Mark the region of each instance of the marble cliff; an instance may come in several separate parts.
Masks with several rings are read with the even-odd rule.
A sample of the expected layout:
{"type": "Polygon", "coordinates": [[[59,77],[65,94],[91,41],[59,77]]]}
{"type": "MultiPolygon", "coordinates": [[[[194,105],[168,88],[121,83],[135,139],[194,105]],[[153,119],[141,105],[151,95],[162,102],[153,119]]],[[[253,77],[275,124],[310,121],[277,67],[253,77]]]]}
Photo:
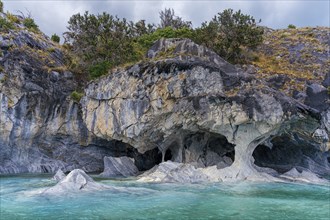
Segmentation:
{"type": "Polygon", "coordinates": [[[0,168],[0,174],[18,173],[55,172],[60,169],[66,172],[76,169],[81,169],[87,172],[101,172],[113,174],[137,175],[147,170],[140,178],[143,181],[165,181],[194,182],[200,180],[214,181],[253,180],[280,178],[289,171],[298,175],[303,172],[322,177],[329,175],[330,171],[329,135],[330,127],[330,110],[328,90],[329,74],[324,74],[322,81],[309,83],[300,98],[294,98],[271,85],[275,82],[258,77],[252,72],[228,63],[212,51],[187,39],[163,39],[156,42],[149,51],[145,60],[128,67],[113,70],[107,75],[91,82],[86,86],[84,96],[79,103],[73,100],[70,95],[77,85],[72,73],[64,68],[64,56],[62,50],[44,35],[32,33],[25,30],[19,30],[0,35],[0,48],[2,52],[0,58],[0,168]],[[166,171],[164,175],[157,176],[161,170],[166,171]]]}

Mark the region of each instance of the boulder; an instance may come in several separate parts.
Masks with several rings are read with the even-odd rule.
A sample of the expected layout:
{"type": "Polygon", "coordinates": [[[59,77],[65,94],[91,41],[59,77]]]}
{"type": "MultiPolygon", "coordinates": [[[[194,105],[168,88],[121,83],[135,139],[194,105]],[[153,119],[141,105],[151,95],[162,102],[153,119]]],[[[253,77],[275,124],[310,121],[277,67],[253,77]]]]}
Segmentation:
{"type": "Polygon", "coordinates": [[[66,177],[59,181],[56,185],[45,190],[41,193],[44,194],[59,195],[67,193],[76,193],[82,191],[93,191],[109,189],[113,189],[113,187],[98,183],[97,183],[89,176],[82,170],[78,169],[74,169],[76,170],[71,171],[66,177]]]}
{"type": "Polygon", "coordinates": [[[139,171],[137,167],[136,167],[134,163],[134,159],[124,156],[126,157],[104,157],[104,169],[103,173],[100,174],[100,176],[105,177],[118,177],[122,176],[124,177],[135,176],[139,171]]]}

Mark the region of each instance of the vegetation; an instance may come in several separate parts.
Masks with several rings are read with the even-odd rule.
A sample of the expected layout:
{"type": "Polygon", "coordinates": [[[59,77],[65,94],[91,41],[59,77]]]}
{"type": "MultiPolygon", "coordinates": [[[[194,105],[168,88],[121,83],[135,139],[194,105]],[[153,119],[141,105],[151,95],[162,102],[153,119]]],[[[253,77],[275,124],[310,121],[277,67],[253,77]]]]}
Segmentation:
{"type": "Polygon", "coordinates": [[[296,29],[296,26],[292,24],[289,24],[288,27],[290,29],[296,29]]]}
{"type": "MultiPolygon", "coordinates": [[[[228,9],[220,13],[212,19],[209,23],[205,22],[202,25],[202,27],[196,30],[196,35],[195,41],[200,44],[203,44],[212,49],[221,56],[226,59],[234,63],[238,63],[243,62],[247,58],[242,56],[242,52],[244,48],[248,48],[253,49],[257,47],[263,40],[263,29],[257,25],[255,19],[251,16],[242,14],[240,10],[235,13],[232,9],[228,9]]],[[[259,24],[261,21],[259,19],[259,24]]]]}
{"type": "Polygon", "coordinates": [[[2,1],[0,0],[0,12],[3,12],[3,6],[4,6],[2,1]]]}
{"type": "Polygon", "coordinates": [[[84,95],[85,94],[75,91],[74,90],[71,94],[72,101],[73,99],[74,101],[79,103],[81,99],[84,95]]]}
{"type": "Polygon", "coordinates": [[[159,28],[165,28],[170,27],[174,29],[188,28],[188,29],[192,27],[192,22],[190,21],[184,21],[182,17],[176,16],[174,10],[169,8],[169,9],[164,8],[166,9],[158,14],[160,15],[160,23],[159,28]]]}
{"type": "Polygon", "coordinates": [[[39,31],[39,27],[38,26],[35,22],[33,18],[29,17],[25,18],[23,21],[23,25],[30,30],[34,32],[38,32],[39,31]]]}
{"type": "Polygon", "coordinates": [[[326,39],[328,39],[329,28],[323,27],[318,27],[314,28],[306,27],[307,28],[285,29],[277,30],[268,32],[265,37],[265,43],[259,46],[255,54],[260,58],[253,62],[258,74],[256,76],[264,79],[271,78],[277,75],[286,75],[289,80],[281,86],[281,90],[292,96],[292,90],[300,91],[304,91],[308,81],[317,82],[321,82],[324,80],[324,76],[330,71],[330,62],[328,54],[329,48],[326,39]]]}
{"type": "Polygon", "coordinates": [[[82,78],[93,79],[105,74],[112,68],[116,66],[134,62],[144,59],[146,52],[155,41],[162,38],[190,38],[198,43],[206,45],[225,58],[236,63],[242,61],[244,57],[242,51],[247,48],[252,49],[262,42],[262,37],[263,31],[251,16],[242,14],[241,11],[235,12],[231,9],[226,10],[214,17],[212,21],[208,22],[204,22],[201,28],[193,29],[190,21],[186,21],[182,18],[176,15],[173,9],[166,9],[158,14],[161,16],[159,25],[147,24],[143,19],[136,23],[104,13],[96,15],[90,14],[86,11],[83,15],[77,14],[72,16],[69,21],[68,31],[64,34],[65,42],[65,47],[69,49],[68,56],[68,64],[73,72],[79,73],[82,78]]]}
{"type": "Polygon", "coordinates": [[[9,21],[5,18],[0,17],[0,31],[7,31],[13,29],[14,29],[14,27],[13,23],[9,21]]]}
{"type": "Polygon", "coordinates": [[[51,37],[51,40],[54,42],[59,43],[60,42],[60,38],[57,34],[53,34],[51,37]]]}
{"type": "Polygon", "coordinates": [[[20,24],[21,20],[16,16],[8,12],[7,15],[8,20],[12,23],[20,24]]]}

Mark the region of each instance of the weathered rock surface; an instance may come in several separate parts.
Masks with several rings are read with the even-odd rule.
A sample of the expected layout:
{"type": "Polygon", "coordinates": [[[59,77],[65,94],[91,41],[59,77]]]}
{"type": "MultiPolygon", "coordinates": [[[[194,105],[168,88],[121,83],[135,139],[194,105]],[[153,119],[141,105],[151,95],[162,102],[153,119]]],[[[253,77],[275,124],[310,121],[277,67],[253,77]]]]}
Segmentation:
{"type": "Polygon", "coordinates": [[[54,180],[58,182],[65,178],[66,176],[62,170],[60,169],[59,169],[54,176],[53,179],[54,180]]]}
{"type": "Polygon", "coordinates": [[[302,182],[313,183],[317,183],[322,184],[327,183],[329,182],[324,179],[319,178],[318,176],[313,173],[309,171],[304,170],[301,172],[298,171],[294,168],[289,171],[281,175],[280,177],[291,180],[291,181],[302,182]]]}
{"type": "MultiPolygon", "coordinates": [[[[321,114],[318,110],[304,105],[280,92],[268,87],[261,81],[250,75],[239,70],[223,60],[214,53],[193,43],[189,40],[181,40],[175,39],[158,41],[147,54],[152,61],[137,64],[130,68],[117,71],[96,81],[90,83],[85,90],[86,96],[82,99],[83,118],[89,131],[102,138],[120,140],[131,145],[141,153],[157,148],[162,154],[162,161],[170,160],[180,163],[190,163],[195,162],[199,167],[215,165],[219,158],[230,158],[233,162],[230,167],[222,169],[224,179],[257,179],[261,176],[255,168],[253,153],[257,146],[268,142],[269,147],[278,145],[277,137],[283,134],[289,134],[289,136],[311,144],[309,150],[314,153],[306,157],[299,157],[303,161],[313,161],[324,153],[324,141],[313,137],[313,133],[318,129],[322,129],[321,114]],[[168,48],[172,48],[170,58],[157,57],[157,51],[161,51],[166,54],[168,48]]],[[[323,159],[316,162],[322,166],[323,172],[330,172],[328,161],[323,159]]],[[[325,154],[322,158],[328,158],[325,154]]]]}
{"type": "Polygon", "coordinates": [[[23,173],[27,172],[34,173],[44,172],[55,173],[59,168],[66,172],[78,168],[88,172],[103,172],[103,156],[128,156],[134,158],[139,169],[144,170],[149,169],[155,164],[154,160],[157,160],[157,152],[151,151],[143,155],[137,152],[133,147],[119,141],[102,139],[97,137],[88,131],[82,119],[80,105],[71,99],[70,94],[76,87],[76,82],[73,74],[66,70],[63,59],[64,55],[61,49],[46,36],[41,33],[34,33],[18,27],[17,29],[6,32],[0,32],[0,162],[0,173],[23,173]]]}
{"type": "Polygon", "coordinates": [[[172,182],[189,183],[193,183],[210,182],[210,177],[203,173],[203,168],[196,169],[193,165],[189,164],[185,164],[168,161],[160,164],[151,169],[140,176],[138,181],[143,182],[172,182]]]}
{"type": "Polygon", "coordinates": [[[103,173],[100,174],[100,176],[105,177],[119,177],[121,176],[126,177],[133,176],[137,175],[139,171],[137,167],[136,167],[134,163],[134,159],[124,156],[126,157],[121,157],[117,158],[113,157],[104,157],[104,169],[103,173]]]}
{"type": "Polygon", "coordinates": [[[330,108],[325,79],[323,85],[317,81],[311,81],[305,91],[297,91],[295,100],[278,90],[291,81],[288,77],[276,76],[266,80],[256,77],[255,70],[243,71],[228,63],[209,49],[198,45],[187,39],[170,39],[157,41],[147,54],[147,61],[141,62],[125,69],[120,69],[108,75],[89,83],[85,90],[85,95],[79,104],[70,99],[70,95],[76,84],[73,74],[64,69],[62,51],[44,35],[32,33],[23,29],[0,33],[0,66],[0,169],[0,173],[45,172],[54,172],[61,169],[65,172],[78,168],[88,172],[105,172],[101,175],[110,176],[114,175],[131,176],[166,161],[153,170],[160,174],[162,180],[172,182],[188,182],[250,180],[271,180],[294,168],[301,172],[308,170],[320,176],[327,176],[330,172],[329,134],[330,128],[330,108]]]}
{"type": "Polygon", "coordinates": [[[67,193],[74,193],[82,191],[93,191],[109,189],[114,189],[113,187],[98,183],[97,183],[82,170],[78,169],[74,169],[76,170],[71,171],[67,176],[60,181],[54,186],[47,189],[42,192],[42,194],[47,195],[59,195],[67,193]]]}

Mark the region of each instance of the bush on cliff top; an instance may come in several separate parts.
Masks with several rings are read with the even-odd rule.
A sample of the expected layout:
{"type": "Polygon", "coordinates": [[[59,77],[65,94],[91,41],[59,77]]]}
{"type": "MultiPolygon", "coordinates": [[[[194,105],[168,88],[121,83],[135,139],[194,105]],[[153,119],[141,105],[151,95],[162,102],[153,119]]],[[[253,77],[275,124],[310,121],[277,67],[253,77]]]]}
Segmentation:
{"type": "Polygon", "coordinates": [[[60,38],[57,34],[53,34],[51,37],[51,40],[54,42],[59,43],[60,42],[60,38]]]}
{"type": "Polygon", "coordinates": [[[263,29],[256,25],[261,22],[261,20],[257,23],[253,17],[249,15],[243,15],[239,9],[236,13],[232,9],[228,9],[220,13],[212,19],[209,23],[205,22],[203,23],[201,28],[196,29],[195,39],[194,40],[198,43],[206,46],[210,48],[222,57],[231,62],[236,63],[240,63],[245,61],[246,57],[244,57],[242,52],[244,48],[248,48],[253,49],[262,43],[263,29]]]}
{"type": "Polygon", "coordinates": [[[29,17],[25,18],[23,21],[23,25],[30,30],[34,32],[38,32],[39,31],[39,27],[38,26],[35,22],[33,18],[29,17]]]}
{"type": "Polygon", "coordinates": [[[95,15],[86,12],[82,15],[78,14],[72,16],[69,21],[68,31],[64,35],[65,43],[69,45],[71,58],[69,58],[69,66],[74,67],[71,71],[82,74],[88,73],[88,78],[95,78],[107,73],[110,68],[127,63],[135,62],[143,59],[147,51],[156,40],[163,38],[189,38],[210,48],[226,59],[236,63],[242,61],[242,48],[253,48],[262,42],[262,29],[257,26],[257,24],[252,16],[242,14],[240,11],[235,12],[231,9],[226,10],[214,17],[212,21],[203,23],[201,28],[193,29],[190,21],[185,21],[180,17],[175,15],[173,9],[166,9],[160,13],[160,24],[157,26],[153,24],[146,24],[143,19],[136,23],[110,15],[106,13],[95,15]]]}

